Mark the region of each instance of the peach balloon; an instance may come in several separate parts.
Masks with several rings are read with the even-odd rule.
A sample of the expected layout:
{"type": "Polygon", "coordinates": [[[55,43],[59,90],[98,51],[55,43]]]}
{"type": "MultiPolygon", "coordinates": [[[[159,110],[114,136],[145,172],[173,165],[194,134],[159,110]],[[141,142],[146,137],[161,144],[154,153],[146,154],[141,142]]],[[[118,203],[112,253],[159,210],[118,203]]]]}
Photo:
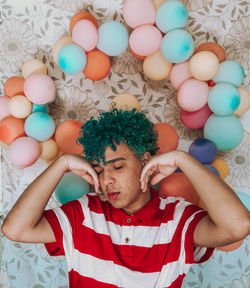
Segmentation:
{"type": "Polygon", "coordinates": [[[172,68],[169,76],[171,84],[177,89],[181,86],[183,82],[191,78],[192,78],[192,76],[189,69],[189,61],[185,61],[185,62],[175,64],[172,68]]]}
{"type": "Polygon", "coordinates": [[[13,76],[13,77],[8,78],[6,82],[5,81],[4,90],[5,94],[10,97],[13,97],[17,95],[24,95],[24,85],[25,79],[21,77],[17,76],[13,76]]]}
{"type": "Polygon", "coordinates": [[[16,138],[23,136],[25,136],[24,123],[25,123],[24,119],[15,118],[11,114],[0,121],[0,141],[1,141],[8,145],[12,143],[16,138]]]}
{"type": "Polygon", "coordinates": [[[152,25],[144,24],[146,25],[139,26],[138,28],[134,29],[130,36],[129,40],[129,44],[132,50],[137,54],[143,56],[148,56],[153,54],[159,50],[161,45],[162,35],[158,28],[152,25]]]}
{"type": "Polygon", "coordinates": [[[87,20],[80,20],[75,24],[73,29],[72,32],[72,38],[73,42],[82,48],[87,52],[92,50],[97,46],[98,40],[98,32],[96,27],[91,21],[87,20]]]}
{"type": "Polygon", "coordinates": [[[41,153],[40,158],[46,160],[50,160],[55,159],[58,153],[58,147],[56,141],[52,139],[49,139],[45,141],[40,143],[41,147],[41,153]]]}
{"type": "Polygon", "coordinates": [[[69,44],[72,44],[73,42],[72,38],[68,36],[64,36],[57,40],[53,47],[52,51],[52,55],[54,62],[58,65],[57,57],[59,52],[61,48],[69,44]]]}
{"type": "Polygon", "coordinates": [[[158,10],[158,9],[161,5],[162,4],[168,0],[152,0],[152,1],[154,5],[156,10],[158,10]]]}
{"type": "MultiPolygon", "coordinates": [[[[30,75],[39,73],[46,74],[47,74],[47,70],[46,66],[41,60],[37,59],[31,59],[23,64],[22,69],[22,74],[25,79],[30,76],[30,75]]],[[[20,94],[19,92],[18,94],[20,94]]]]}
{"type": "Polygon", "coordinates": [[[8,110],[8,106],[10,99],[8,96],[0,96],[0,121],[7,116],[10,115],[9,108],[8,110]]]}
{"type": "Polygon", "coordinates": [[[233,251],[239,248],[242,244],[244,240],[240,240],[240,241],[235,242],[231,244],[221,247],[217,247],[217,249],[222,251],[227,252],[233,251]]]}
{"type": "Polygon", "coordinates": [[[70,21],[70,32],[72,33],[73,28],[75,24],[81,20],[88,20],[92,22],[98,30],[98,23],[96,19],[93,15],[88,12],[84,12],[82,11],[80,12],[79,12],[74,15],[73,16],[70,21]]]}
{"type": "Polygon", "coordinates": [[[243,115],[250,107],[250,93],[248,91],[241,87],[239,87],[238,90],[240,94],[240,103],[238,107],[233,113],[235,115],[239,117],[243,115]]]}
{"type": "Polygon", "coordinates": [[[155,80],[162,80],[168,77],[169,74],[172,67],[172,63],[168,62],[162,55],[160,49],[159,51],[152,55],[146,57],[146,58],[143,63],[143,71],[146,76],[150,79],[155,80]]]}
{"type": "Polygon", "coordinates": [[[9,107],[10,114],[17,118],[26,118],[32,111],[32,105],[31,103],[25,96],[21,95],[17,95],[10,99],[8,107],[9,107]]]}
{"type": "Polygon", "coordinates": [[[229,173],[229,168],[227,164],[224,160],[220,159],[216,159],[210,164],[217,169],[219,173],[221,178],[223,179],[227,177],[229,173]]]}
{"type": "Polygon", "coordinates": [[[13,141],[13,142],[10,146],[8,152],[9,159],[15,166],[23,168],[26,167],[33,165],[38,159],[41,153],[41,148],[38,142],[34,139],[30,137],[21,137],[13,141]]]}
{"type": "Polygon", "coordinates": [[[123,93],[125,94],[120,94],[114,97],[112,101],[110,107],[110,111],[113,108],[124,110],[131,110],[135,108],[138,111],[140,111],[140,106],[139,102],[135,96],[134,95],[123,93]]]}
{"type": "Polygon", "coordinates": [[[209,91],[209,87],[205,82],[195,79],[189,79],[183,83],[179,89],[177,96],[177,101],[181,108],[187,111],[196,111],[200,109],[204,106],[206,105],[208,98],[209,91]]]}
{"type": "Polygon", "coordinates": [[[226,60],[226,53],[224,48],[218,44],[214,42],[206,42],[201,44],[195,49],[194,54],[195,54],[201,51],[209,51],[215,54],[220,62],[222,62],[226,60]]]}
{"type": "Polygon", "coordinates": [[[125,20],[125,21],[131,28],[135,28],[142,25],[147,24],[153,24],[155,21],[156,11],[154,6],[151,0],[126,0],[123,5],[123,16],[125,20]]]}
{"type": "Polygon", "coordinates": [[[219,61],[217,57],[214,53],[207,51],[201,51],[194,55],[193,55],[189,61],[189,69],[192,76],[199,80],[206,81],[210,80],[211,79],[216,75],[219,68],[219,61]]]}
{"type": "Polygon", "coordinates": [[[45,162],[48,164],[46,165],[51,165],[54,161],[62,155],[66,153],[62,152],[64,151],[58,150],[58,152],[55,158],[49,160],[45,160],[45,162]]]}

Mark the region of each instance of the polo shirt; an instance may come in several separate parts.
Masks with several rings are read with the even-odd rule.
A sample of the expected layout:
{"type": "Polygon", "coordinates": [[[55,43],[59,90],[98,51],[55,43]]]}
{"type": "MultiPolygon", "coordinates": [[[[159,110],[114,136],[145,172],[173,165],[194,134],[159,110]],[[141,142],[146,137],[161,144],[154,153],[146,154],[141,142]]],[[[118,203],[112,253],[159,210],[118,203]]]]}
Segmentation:
{"type": "Polygon", "coordinates": [[[144,207],[132,215],[126,214],[123,210],[115,208],[104,198],[92,193],[87,194],[81,198],[65,204],[58,208],[44,211],[44,215],[51,226],[55,236],[56,242],[44,244],[50,256],[65,255],[68,264],[69,282],[69,287],[106,288],[116,287],[135,288],[169,287],[174,288],[181,287],[183,279],[193,263],[200,263],[207,260],[212,254],[214,248],[198,247],[194,248],[193,237],[194,229],[201,218],[205,216],[207,212],[181,198],[170,197],[162,199],[156,191],[152,190],[152,200],[144,207]]]}

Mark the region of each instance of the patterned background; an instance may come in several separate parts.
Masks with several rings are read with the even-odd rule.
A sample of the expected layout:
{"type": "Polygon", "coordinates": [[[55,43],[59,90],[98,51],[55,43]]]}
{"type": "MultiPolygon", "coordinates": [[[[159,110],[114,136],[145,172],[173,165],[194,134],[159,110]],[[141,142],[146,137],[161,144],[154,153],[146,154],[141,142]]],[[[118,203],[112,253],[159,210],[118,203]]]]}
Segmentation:
{"type": "MultiPolygon", "coordinates": [[[[0,0],[1,13],[0,40],[0,89],[3,96],[3,86],[6,80],[12,76],[21,75],[20,70],[23,63],[31,58],[35,57],[43,61],[48,69],[48,73],[56,81],[57,95],[55,100],[50,106],[50,113],[54,118],[57,124],[67,119],[76,119],[84,122],[90,117],[102,111],[108,110],[111,100],[115,95],[126,92],[135,95],[140,102],[142,111],[154,122],[166,122],[175,127],[180,138],[179,148],[187,151],[190,144],[195,138],[202,137],[202,130],[192,130],[185,127],[181,122],[179,116],[180,109],[177,104],[176,97],[176,91],[167,79],[159,82],[146,79],[142,72],[142,62],[134,58],[128,51],[121,55],[112,59],[112,70],[104,80],[96,82],[86,79],[81,75],[72,76],[64,74],[52,61],[52,47],[56,40],[62,36],[69,35],[69,22],[74,13],[83,10],[91,12],[97,19],[100,24],[112,19],[123,22],[121,13],[123,0],[0,0]]],[[[244,67],[246,74],[243,86],[249,90],[250,78],[250,5],[248,1],[240,0],[183,0],[189,11],[189,18],[187,29],[193,36],[195,41],[195,46],[206,41],[216,41],[226,49],[227,59],[237,60],[244,67]]],[[[44,287],[59,288],[67,287],[67,272],[65,259],[61,257],[53,258],[48,256],[42,244],[19,244],[3,238],[2,273],[3,288],[24,287],[40,288],[44,287]]],[[[249,252],[250,248],[249,236],[237,250],[230,252],[224,252],[217,250],[209,261],[201,265],[193,266],[185,279],[183,287],[188,288],[220,288],[224,287],[239,288],[249,288],[250,278],[249,252]]],[[[42,159],[38,161],[31,167],[20,169],[13,167],[7,158],[7,150],[1,147],[2,179],[2,203],[1,212],[4,218],[26,186],[48,166],[42,159]]],[[[241,119],[245,132],[243,142],[235,149],[226,153],[220,153],[219,157],[228,163],[230,170],[230,174],[226,179],[238,191],[250,194],[250,110],[241,119]]],[[[53,196],[49,203],[48,207],[58,207],[58,203],[53,196]]]]}

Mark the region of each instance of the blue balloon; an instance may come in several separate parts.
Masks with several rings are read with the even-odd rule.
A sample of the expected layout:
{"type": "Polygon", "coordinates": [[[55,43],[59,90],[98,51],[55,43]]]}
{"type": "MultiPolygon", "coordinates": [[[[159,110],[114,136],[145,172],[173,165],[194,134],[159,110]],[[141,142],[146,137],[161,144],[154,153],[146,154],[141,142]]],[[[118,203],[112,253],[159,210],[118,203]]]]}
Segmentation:
{"type": "Polygon", "coordinates": [[[236,116],[232,115],[228,116],[219,116],[213,113],[208,119],[205,124],[204,129],[204,137],[212,141],[216,146],[219,151],[226,151],[231,150],[238,146],[241,142],[243,138],[243,128],[241,123],[236,116]]]}
{"type": "Polygon", "coordinates": [[[207,139],[203,138],[197,138],[190,146],[188,152],[189,154],[201,163],[204,164],[210,164],[216,159],[217,153],[217,149],[214,143],[211,141],[207,139]]]}
{"type": "Polygon", "coordinates": [[[179,63],[183,62],[189,58],[192,54],[194,50],[194,42],[191,35],[189,33],[182,29],[176,29],[167,33],[162,40],[161,45],[161,52],[164,58],[168,61],[172,63],[179,63]]]}
{"type": "Polygon", "coordinates": [[[55,189],[55,196],[58,201],[62,204],[66,203],[73,200],[78,199],[85,195],[87,193],[89,193],[89,185],[87,181],[81,177],[74,174],[74,173],[70,172],[65,174],[59,182],[55,189]]]}
{"type": "Polygon", "coordinates": [[[26,118],[24,129],[25,127],[25,133],[29,136],[37,140],[38,141],[44,141],[50,138],[53,134],[55,130],[55,123],[52,117],[46,113],[42,112],[37,112],[30,114],[27,119],[26,118]]]}
{"type": "Polygon", "coordinates": [[[248,210],[250,211],[250,196],[245,193],[241,192],[236,192],[237,195],[248,210]]]}
{"type": "Polygon", "coordinates": [[[184,4],[178,1],[167,1],[160,5],[160,6],[157,11],[156,16],[156,21],[155,21],[158,28],[164,33],[168,32],[171,30],[175,29],[184,28],[187,23],[188,19],[188,13],[186,8],[184,4]]]}
{"type": "Polygon", "coordinates": [[[232,114],[238,107],[240,103],[240,94],[237,88],[231,84],[225,83],[221,83],[217,84],[210,90],[208,98],[208,105],[211,110],[216,114],[222,116],[226,116],[232,114]]]}
{"type": "Polygon", "coordinates": [[[212,80],[216,83],[224,82],[235,85],[237,87],[241,85],[244,79],[245,75],[244,69],[243,68],[238,62],[230,60],[223,61],[225,62],[220,63],[219,69],[217,73],[213,79],[212,80]]]}
{"type": "Polygon", "coordinates": [[[81,73],[84,69],[86,65],[87,61],[87,59],[85,51],[80,47],[74,44],[69,44],[64,46],[60,49],[60,50],[57,57],[59,67],[67,74],[76,74],[81,73]]]}
{"type": "Polygon", "coordinates": [[[124,25],[118,22],[114,21],[108,21],[101,25],[98,30],[99,34],[98,45],[97,43],[97,48],[106,54],[110,56],[116,56],[122,53],[127,49],[128,45],[128,38],[129,40],[128,32],[124,25]]]}
{"type": "Polygon", "coordinates": [[[32,113],[39,112],[49,113],[49,107],[46,103],[45,105],[33,104],[32,107],[32,113]]]}
{"type": "Polygon", "coordinates": [[[216,168],[211,165],[207,164],[204,164],[205,168],[206,167],[215,174],[219,177],[220,177],[220,173],[219,172],[216,168]]]}

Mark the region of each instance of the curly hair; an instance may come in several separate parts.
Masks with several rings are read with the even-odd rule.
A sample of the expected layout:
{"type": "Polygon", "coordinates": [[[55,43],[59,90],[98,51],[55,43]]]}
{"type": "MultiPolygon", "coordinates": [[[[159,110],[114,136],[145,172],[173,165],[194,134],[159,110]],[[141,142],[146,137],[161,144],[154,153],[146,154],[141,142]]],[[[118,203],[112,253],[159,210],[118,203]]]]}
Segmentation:
{"type": "Polygon", "coordinates": [[[122,142],[128,145],[135,153],[136,157],[142,157],[145,152],[149,152],[153,155],[155,155],[158,149],[157,142],[158,135],[154,127],[153,123],[148,120],[144,114],[138,112],[134,109],[130,111],[124,111],[113,108],[113,110],[109,112],[102,112],[96,121],[93,117],[84,124],[81,128],[80,136],[77,140],[77,144],[82,144],[84,149],[84,155],[88,161],[100,163],[101,161],[105,164],[105,160],[104,155],[106,147],[110,146],[113,151],[117,150],[115,144],[119,145],[122,142]]]}

